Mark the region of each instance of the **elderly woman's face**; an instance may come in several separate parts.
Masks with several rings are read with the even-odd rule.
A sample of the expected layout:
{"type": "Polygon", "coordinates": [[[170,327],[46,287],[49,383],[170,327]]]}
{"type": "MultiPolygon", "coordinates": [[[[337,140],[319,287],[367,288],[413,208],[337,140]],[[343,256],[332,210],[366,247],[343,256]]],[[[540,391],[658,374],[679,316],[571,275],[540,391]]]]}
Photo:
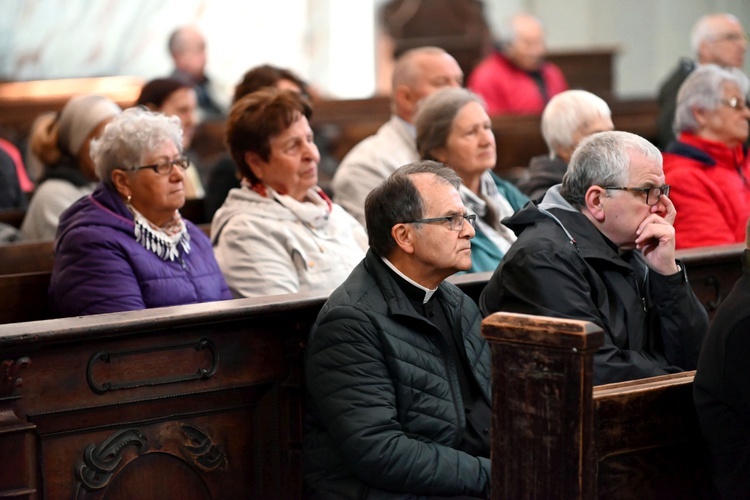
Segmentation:
{"type": "MultiPolygon", "coordinates": [[[[169,174],[161,174],[150,168],[142,168],[128,173],[128,183],[130,191],[132,205],[152,223],[161,226],[168,222],[173,216],[176,210],[182,207],[185,201],[184,183],[185,173],[180,167],[174,166],[169,174]]],[[[144,157],[143,166],[155,165],[171,161],[181,157],[180,151],[172,141],[167,141],[144,157]]]]}
{"type": "Polygon", "coordinates": [[[496,147],[490,119],[482,106],[477,102],[469,102],[461,108],[455,117],[445,145],[437,151],[433,152],[434,157],[454,169],[465,182],[468,177],[475,177],[494,167],[496,162],[496,147]]]}
{"type": "Polygon", "coordinates": [[[739,87],[734,82],[724,82],[722,89],[721,102],[715,110],[698,110],[696,114],[700,127],[698,133],[701,137],[727,144],[732,148],[747,141],[749,130],[748,119],[750,119],[750,112],[745,105],[745,99],[739,87]]]}
{"type": "Polygon", "coordinates": [[[318,165],[320,158],[319,151],[313,140],[313,133],[306,117],[301,115],[288,129],[269,139],[270,147],[270,154],[267,163],[256,156],[250,162],[250,167],[257,178],[281,194],[286,194],[299,201],[304,201],[307,190],[316,185],[318,180],[318,165]]]}

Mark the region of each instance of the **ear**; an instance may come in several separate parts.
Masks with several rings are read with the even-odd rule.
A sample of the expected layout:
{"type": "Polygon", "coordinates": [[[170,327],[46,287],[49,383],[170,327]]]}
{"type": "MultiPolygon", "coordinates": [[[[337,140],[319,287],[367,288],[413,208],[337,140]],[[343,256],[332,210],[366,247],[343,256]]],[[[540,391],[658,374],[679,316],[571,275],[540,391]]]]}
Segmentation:
{"type": "Polygon", "coordinates": [[[413,254],[415,250],[414,245],[414,237],[413,233],[414,229],[411,224],[406,224],[400,223],[394,225],[391,230],[391,234],[397,245],[404,253],[413,254]]]}
{"type": "Polygon", "coordinates": [[[603,188],[599,186],[591,186],[586,192],[584,200],[586,209],[593,217],[593,218],[599,222],[604,222],[605,218],[605,213],[603,201],[608,195],[607,191],[603,188]]]}
{"type": "Polygon", "coordinates": [[[700,108],[696,107],[691,107],[691,111],[697,122],[699,126],[703,127],[706,123],[708,119],[708,115],[710,111],[700,108]]]}
{"type": "Polygon", "coordinates": [[[444,147],[440,147],[440,148],[433,149],[435,150],[429,152],[432,157],[438,161],[445,164],[448,157],[446,149],[444,147]]]}
{"type": "Polygon", "coordinates": [[[115,169],[111,174],[111,179],[116,189],[120,195],[124,198],[126,198],[131,195],[130,180],[129,175],[124,171],[119,169],[115,169]]]}
{"type": "Polygon", "coordinates": [[[397,105],[397,109],[404,109],[409,115],[408,117],[410,121],[416,110],[416,104],[414,101],[412,89],[406,85],[400,84],[393,91],[393,97],[397,105]]]}
{"type": "Polygon", "coordinates": [[[263,180],[264,169],[261,167],[266,164],[261,159],[259,155],[253,152],[248,151],[244,153],[244,158],[245,162],[248,166],[257,179],[263,180]]]}

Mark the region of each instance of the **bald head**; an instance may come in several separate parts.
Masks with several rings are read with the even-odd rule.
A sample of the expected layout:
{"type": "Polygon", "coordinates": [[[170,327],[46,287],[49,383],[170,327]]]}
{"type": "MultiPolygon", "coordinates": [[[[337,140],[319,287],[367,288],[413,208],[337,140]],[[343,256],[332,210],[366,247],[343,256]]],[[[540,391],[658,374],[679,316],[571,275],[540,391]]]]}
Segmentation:
{"type": "Polygon", "coordinates": [[[392,78],[392,100],[393,112],[408,122],[412,122],[419,101],[436,90],[445,87],[460,87],[463,83],[463,72],[454,58],[442,49],[437,47],[420,47],[406,52],[399,58],[395,65],[392,78]]]}
{"type": "Polygon", "coordinates": [[[696,55],[698,62],[702,64],[715,64],[727,67],[743,67],[747,44],[745,31],[737,18],[731,14],[719,13],[704,16],[697,21],[691,33],[691,45],[696,55]]]}
{"type": "Polygon", "coordinates": [[[198,80],[203,78],[206,62],[206,46],[205,39],[201,32],[196,28],[192,26],[186,26],[175,30],[169,38],[168,47],[177,69],[186,73],[198,80]]]}
{"type": "Polygon", "coordinates": [[[535,71],[541,68],[546,52],[546,47],[544,31],[541,21],[537,18],[528,14],[522,13],[509,18],[501,34],[501,39],[504,53],[518,67],[526,71],[535,71]]]}

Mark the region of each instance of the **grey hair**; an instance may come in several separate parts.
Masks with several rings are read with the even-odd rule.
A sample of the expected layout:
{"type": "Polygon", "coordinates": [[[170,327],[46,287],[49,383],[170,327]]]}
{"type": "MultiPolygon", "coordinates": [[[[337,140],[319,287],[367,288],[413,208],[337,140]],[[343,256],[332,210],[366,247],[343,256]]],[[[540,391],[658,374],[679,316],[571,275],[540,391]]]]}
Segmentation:
{"type": "Polygon", "coordinates": [[[611,118],[611,110],[605,101],[596,95],[584,90],[567,90],[554,96],[547,104],[542,114],[541,121],[542,134],[552,157],[560,150],[571,149],[576,145],[575,136],[576,132],[587,127],[589,123],[599,117],[611,118]]]}
{"type": "Polygon", "coordinates": [[[449,184],[458,190],[461,184],[461,180],[453,170],[441,163],[432,161],[420,161],[407,164],[394,171],[387,179],[369,193],[365,201],[365,216],[370,248],[378,255],[387,258],[397,245],[391,233],[393,226],[400,223],[422,219],[424,212],[424,202],[411,177],[420,174],[433,174],[438,182],[449,184]]]}
{"type": "Polygon", "coordinates": [[[743,98],[747,95],[749,86],[748,78],[742,71],[736,68],[725,68],[712,64],[706,64],[699,67],[689,75],[680,87],[677,97],[674,125],[674,131],[678,134],[684,131],[696,131],[700,128],[693,109],[714,110],[720,106],[723,98],[723,84],[728,82],[736,84],[739,88],[743,98]]]}
{"type": "Polygon", "coordinates": [[[400,85],[405,85],[409,87],[413,87],[421,77],[419,65],[415,63],[422,55],[447,55],[448,53],[442,48],[431,46],[425,46],[408,50],[399,57],[394,66],[391,85],[393,89],[400,85]]]}
{"type": "Polygon", "coordinates": [[[484,101],[480,97],[469,90],[462,88],[447,87],[438,90],[427,97],[419,104],[414,121],[417,132],[416,142],[418,151],[422,159],[438,161],[431,153],[438,148],[444,147],[450,134],[455,117],[464,106],[472,102],[476,102],[485,107],[484,101]]]}
{"type": "Polygon", "coordinates": [[[544,25],[538,17],[525,13],[518,13],[504,19],[499,29],[499,34],[497,38],[500,47],[506,47],[514,43],[518,35],[516,22],[519,18],[524,17],[530,18],[536,21],[543,29],[544,25]]]}
{"type": "Polygon", "coordinates": [[[139,107],[127,109],[106,126],[101,136],[91,143],[91,155],[98,176],[107,185],[112,186],[111,174],[115,169],[130,170],[142,165],[144,158],[165,143],[171,141],[182,153],[182,131],[180,119],[175,116],[169,117],[163,114],[151,112],[139,107]]]}
{"type": "Polygon", "coordinates": [[[639,136],[628,132],[618,131],[607,131],[593,134],[583,139],[579,144],[573,154],[562,182],[561,194],[570,204],[579,209],[585,205],[585,194],[591,186],[625,186],[629,179],[629,173],[632,153],[639,154],[649,160],[662,165],[662,156],[659,150],[647,140],[639,136]]]}
{"type": "Polygon", "coordinates": [[[724,18],[737,24],[741,24],[737,17],[731,14],[725,13],[714,13],[702,16],[694,25],[691,31],[690,40],[691,48],[696,55],[698,54],[702,43],[709,40],[718,34],[715,25],[715,21],[719,18],[724,18]]]}

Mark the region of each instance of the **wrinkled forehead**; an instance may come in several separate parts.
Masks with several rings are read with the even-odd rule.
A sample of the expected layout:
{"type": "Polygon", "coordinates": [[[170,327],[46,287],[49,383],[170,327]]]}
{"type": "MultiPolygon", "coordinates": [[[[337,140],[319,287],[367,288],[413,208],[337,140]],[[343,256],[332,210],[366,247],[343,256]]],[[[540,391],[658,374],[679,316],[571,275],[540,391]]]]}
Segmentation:
{"type": "Polygon", "coordinates": [[[658,186],[664,184],[665,179],[661,157],[655,158],[649,157],[639,151],[630,150],[629,179],[629,185],[634,186],[642,186],[649,185],[658,186]]]}

